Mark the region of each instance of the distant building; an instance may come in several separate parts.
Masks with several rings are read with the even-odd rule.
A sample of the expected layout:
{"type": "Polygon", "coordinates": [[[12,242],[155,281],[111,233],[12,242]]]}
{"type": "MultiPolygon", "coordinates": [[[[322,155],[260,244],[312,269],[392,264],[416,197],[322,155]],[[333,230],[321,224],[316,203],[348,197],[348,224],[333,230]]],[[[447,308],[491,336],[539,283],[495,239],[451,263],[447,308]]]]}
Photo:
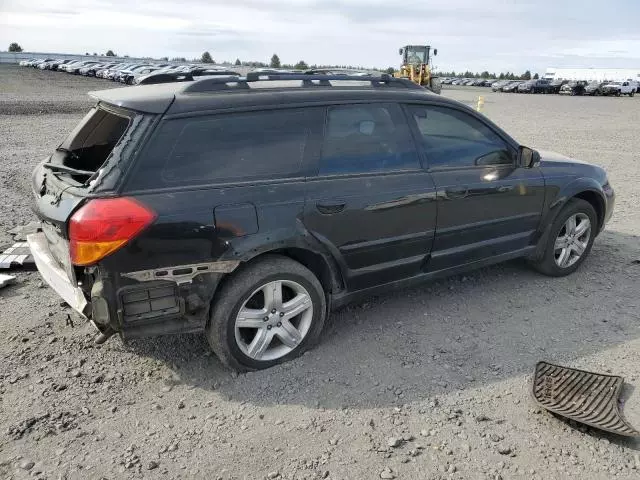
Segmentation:
{"type": "Polygon", "coordinates": [[[630,69],[587,68],[555,68],[551,67],[546,70],[543,78],[554,80],[570,80],[603,81],[607,80],[616,81],[620,81],[631,80],[640,81],[640,68],[630,69]]]}

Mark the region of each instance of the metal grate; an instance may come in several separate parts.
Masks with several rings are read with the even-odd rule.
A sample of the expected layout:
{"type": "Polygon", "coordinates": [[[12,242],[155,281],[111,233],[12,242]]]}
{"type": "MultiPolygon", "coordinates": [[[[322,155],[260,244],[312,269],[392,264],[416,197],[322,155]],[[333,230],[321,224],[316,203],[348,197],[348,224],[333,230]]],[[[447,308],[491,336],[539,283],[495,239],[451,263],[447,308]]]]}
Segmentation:
{"type": "Polygon", "coordinates": [[[125,288],[120,291],[121,310],[124,322],[130,322],[155,318],[165,316],[174,315],[182,313],[181,305],[178,298],[178,291],[176,285],[161,285],[157,284],[140,287],[136,286],[129,288],[125,288]]]}
{"type": "Polygon", "coordinates": [[[640,436],[640,432],[635,429],[623,418],[618,406],[618,399],[623,383],[623,378],[618,376],[591,373],[586,371],[554,365],[546,362],[539,362],[536,366],[533,387],[533,395],[539,405],[557,414],[605,431],[627,436],[640,436]]]}

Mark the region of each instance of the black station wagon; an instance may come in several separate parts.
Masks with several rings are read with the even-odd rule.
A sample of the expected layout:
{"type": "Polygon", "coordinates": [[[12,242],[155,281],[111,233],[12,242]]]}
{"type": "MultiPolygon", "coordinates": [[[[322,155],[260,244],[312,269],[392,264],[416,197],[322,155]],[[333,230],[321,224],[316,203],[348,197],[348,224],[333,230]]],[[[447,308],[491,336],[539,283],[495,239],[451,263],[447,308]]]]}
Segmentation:
{"type": "Polygon", "coordinates": [[[524,256],[542,273],[558,277],[575,271],[589,253],[593,242],[613,212],[614,194],[603,169],[551,153],[541,153],[523,146],[482,115],[460,103],[433,94],[405,80],[384,76],[276,75],[252,74],[238,78],[205,78],[189,82],[121,88],[91,93],[98,103],[53,154],[36,167],[32,180],[34,208],[44,227],[27,239],[41,275],[67,303],[95,324],[100,343],[116,332],[126,339],[144,335],[203,331],[220,360],[237,370],[261,369],[295,357],[318,340],[330,309],[363,296],[405,288],[422,281],[524,256]]]}

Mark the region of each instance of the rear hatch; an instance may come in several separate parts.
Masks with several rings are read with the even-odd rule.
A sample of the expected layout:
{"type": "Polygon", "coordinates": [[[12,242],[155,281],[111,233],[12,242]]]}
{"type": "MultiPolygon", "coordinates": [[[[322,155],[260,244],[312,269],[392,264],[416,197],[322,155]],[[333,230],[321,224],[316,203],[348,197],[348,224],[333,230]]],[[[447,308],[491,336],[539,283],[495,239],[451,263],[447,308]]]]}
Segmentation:
{"type": "Polygon", "coordinates": [[[44,234],[52,257],[65,271],[71,282],[75,284],[74,270],[70,258],[67,229],[70,216],[87,198],[108,196],[113,195],[122,177],[122,173],[135,148],[136,142],[131,141],[132,137],[145,123],[144,116],[129,110],[122,109],[103,104],[99,104],[88,113],[55,151],[35,168],[32,177],[32,192],[35,203],[34,210],[42,222],[44,234]]]}

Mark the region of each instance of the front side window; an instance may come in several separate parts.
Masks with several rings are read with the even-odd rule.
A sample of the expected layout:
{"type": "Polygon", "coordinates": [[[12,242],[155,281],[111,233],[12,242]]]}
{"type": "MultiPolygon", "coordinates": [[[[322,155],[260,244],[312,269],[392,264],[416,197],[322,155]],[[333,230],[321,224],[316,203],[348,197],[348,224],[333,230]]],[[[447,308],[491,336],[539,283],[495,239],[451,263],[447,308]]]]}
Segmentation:
{"type": "Polygon", "coordinates": [[[410,106],[409,110],[421,136],[423,150],[430,168],[467,167],[493,165],[513,165],[515,158],[515,153],[496,133],[483,123],[469,114],[452,108],[433,106],[410,106]]]}
{"type": "Polygon", "coordinates": [[[382,104],[363,104],[331,107],[328,110],[319,173],[321,175],[364,173],[387,171],[409,170],[419,168],[418,156],[410,136],[408,124],[399,106],[382,104]]]}
{"type": "Polygon", "coordinates": [[[322,123],[322,108],[261,111],[167,120],[159,127],[142,159],[131,185],[136,188],[158,182],[162,186],[260,180],[300,176],[304,153],[312,131],[320,131],[322,123]]]}

